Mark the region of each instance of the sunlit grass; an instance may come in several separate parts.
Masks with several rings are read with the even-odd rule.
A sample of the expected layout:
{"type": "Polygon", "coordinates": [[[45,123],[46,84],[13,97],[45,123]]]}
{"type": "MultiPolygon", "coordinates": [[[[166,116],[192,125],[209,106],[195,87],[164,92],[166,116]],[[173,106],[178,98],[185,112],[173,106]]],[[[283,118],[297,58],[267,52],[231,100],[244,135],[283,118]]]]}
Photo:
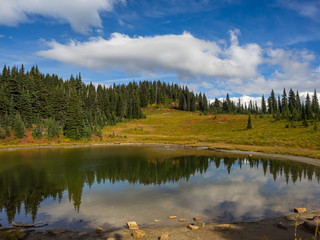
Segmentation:
{"type": "Polygon", "coordinates": [[[275,121],[272,116],[266,115],[262,118],[259,116],[251,116],[254,129],[247,129],[248,115],[213,115],[215,114],[204,115],[198,112],[187,112],[164,108],[158,108],[150,107],[143,111],[148,116],[144,119],[141,119],[121,122],[114,126],[106,126],[103,130],[103,139],[100,139],[96,136],[89,140],[84,140],[74,141],[61,136],[57,139],[49,140],[44,137],[40,140],[34,140],[29,133],[26,138],[19,140],[12,138],[0,142],[0,148],[45,145],[75,145],[101,143],[158,143],[179,144],[197,146],[208,146],[214,148],[220,148],[259,151],[269,153],[273,153],[290,154],[320,158],[320,131],[315,131],[312,123],[308,128],[303,126],[301,122],[295,122],[296,128],[285,127],[290,124],[287,120],[275,121]]]}
{"type": "Polygon", "coordinates": [[[215,147],[223,147],[250,150],[258,150],[266,152],[283,153],[317,157],[320,158],[320,134],[314,130],[312,126],[306,128],[300,123],[296,123],[296,128],[285,128],[288,123],[286,120],[276,121],[269,115],[262,117],[258,116],[252,116],[253,129],[247,129],[247,124],[248,116],[244,115],[203,115],[198,112],[186,112],[169,109],[161,108],[146,110],[147,119],[133,120],[129,122],[119,123],[115,126],[108,126],[103,129],[104,134],[115,132],[120,135],[127,135],[126,142],[153,142],[183,144],[203,145],[207,145],[215,147]]]}

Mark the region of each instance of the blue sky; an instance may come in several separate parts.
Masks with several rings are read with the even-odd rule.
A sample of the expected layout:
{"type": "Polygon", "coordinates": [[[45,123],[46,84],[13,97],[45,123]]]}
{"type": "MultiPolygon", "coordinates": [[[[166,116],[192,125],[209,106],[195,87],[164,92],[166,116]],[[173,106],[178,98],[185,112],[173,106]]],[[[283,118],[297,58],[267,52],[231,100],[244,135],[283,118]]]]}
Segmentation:
{"type": "Polygon", "coordinates": [[[228,92],[232,96],[238,97],[244,95],[256,97],[268,93],[273,89],[280,94],[284,88],[298,90],[302,92],[320,90],[320,1],[278,0],[170,0],[54,0],[0,0],[0,65],[19,66],[23,63],[27,69],[36,64],[43,73],[54,73],[66,79],[81,72],[84,81],[104,84],[123,83],[133,80],[160,80],[187,85],[193,90],[205,92],[209,98],[222,97],[228,92]]]}

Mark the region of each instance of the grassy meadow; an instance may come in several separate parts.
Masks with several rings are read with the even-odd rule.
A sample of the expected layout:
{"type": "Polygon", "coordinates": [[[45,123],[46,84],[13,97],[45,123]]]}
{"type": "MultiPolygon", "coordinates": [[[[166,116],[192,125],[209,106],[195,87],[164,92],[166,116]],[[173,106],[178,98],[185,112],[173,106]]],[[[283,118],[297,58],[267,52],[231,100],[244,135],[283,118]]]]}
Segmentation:
{"type": "Polygon", "coordinates": [[[287,120],[275,121],[269,114],[263,117],[251,115],[253,129],[247,129],[248,115],[213,115],[215,114],[204,115],[197,112],[187,112],[165,108],[158,108],[150,107],[144,110],[145,119],[125,121],[118,123],[114,126],[107,126],[103,128],[103,138],[102,140],[95,136],[90,140],[73,141],[62,136],[50,141],[44,138],[39,140],[32,139],[30,132],[27,132],[27,137],[20,139],[9,138],[0,142],[1,148],[16,147],[25,147],[39,145],[65,145],[82,144],[105,143],[157,143],[180,144],[194,146],[207,146],[215,148],[237,149],[241,150],[260,151],[268,153],[279,153],[313,157],[320,158],[320,130],[315,131],[312,123],[308,127],[304,127],[301,122],[296,122],[294,129],[287,120]]]}
{"type": "Polygon", "coordinates": [[[210,146],[214,148],[222,148],[248,150],[260,151],[272,153],[282,153],[316,157],[320,159],[320,131],[315,131],[312,123],[308,128],[304,127],[301,122],[297,122],[295,128],[290,127],[291,124],[287,120],[279,121],[275,121],[271,116],[267,115],[262,118],[258,116],[251,116],[254,129],[247,129],[247,125],[248,115],[203,115],[198,112],[185,112],[177,110],[162,108],[150,108],[145,110],[146,119],[133,120],[119,123],[115,126],[108,126],[103,129],[104,135],[109,136],[113,140],[119,142],[163,143],[182,144],[201,146],[210,146]]]}

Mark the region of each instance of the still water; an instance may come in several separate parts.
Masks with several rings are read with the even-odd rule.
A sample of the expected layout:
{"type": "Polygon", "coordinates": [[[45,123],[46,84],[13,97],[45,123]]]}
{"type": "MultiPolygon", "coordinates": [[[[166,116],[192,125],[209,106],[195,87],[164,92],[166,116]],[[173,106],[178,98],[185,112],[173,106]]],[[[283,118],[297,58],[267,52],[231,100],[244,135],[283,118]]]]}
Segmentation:
{"type": "Polygon", "coordinates": [[[146,226],[176,225],[178,221],[167,219],[171,215],[190,219],[195,216],[201,217],[206,221],[248,221],[270,216],[275,216],[290,212],[295,207],[306,207],[310,209],[320,209],[320,190],[319,186],[320,168],[295,162],[253,158],[249,159],[218,155],[211,151],[182,151],[178,152],[162,149],[158,150],[139,147],[94,147],[88,148],[24,150],[8,152],[0,152],[0,224],[6,226],[15,221],[26,223],[45,221],[49,228],[60,227],[78,229],[94,228],[100,226],[107,229],[123,227],[126,221],[135,220],[139,225],[146,226]],[[155,223],[155,218],[161,221],[155,223]]]}

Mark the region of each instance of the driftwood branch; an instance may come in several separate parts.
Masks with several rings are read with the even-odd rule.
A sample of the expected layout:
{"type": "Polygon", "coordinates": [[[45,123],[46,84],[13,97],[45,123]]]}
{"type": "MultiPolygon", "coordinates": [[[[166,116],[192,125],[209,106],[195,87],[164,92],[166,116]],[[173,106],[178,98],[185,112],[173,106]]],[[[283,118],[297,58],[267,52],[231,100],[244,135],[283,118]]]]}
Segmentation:
{"type": "Polygon", "coordinates": [[[43,222],[37,222],[33,224],[24,224],[20,222],[14,222],[11,224],[15,227],[26,228],[38,228],[43,227],[48,225],[47,223],[43,222]]]}

